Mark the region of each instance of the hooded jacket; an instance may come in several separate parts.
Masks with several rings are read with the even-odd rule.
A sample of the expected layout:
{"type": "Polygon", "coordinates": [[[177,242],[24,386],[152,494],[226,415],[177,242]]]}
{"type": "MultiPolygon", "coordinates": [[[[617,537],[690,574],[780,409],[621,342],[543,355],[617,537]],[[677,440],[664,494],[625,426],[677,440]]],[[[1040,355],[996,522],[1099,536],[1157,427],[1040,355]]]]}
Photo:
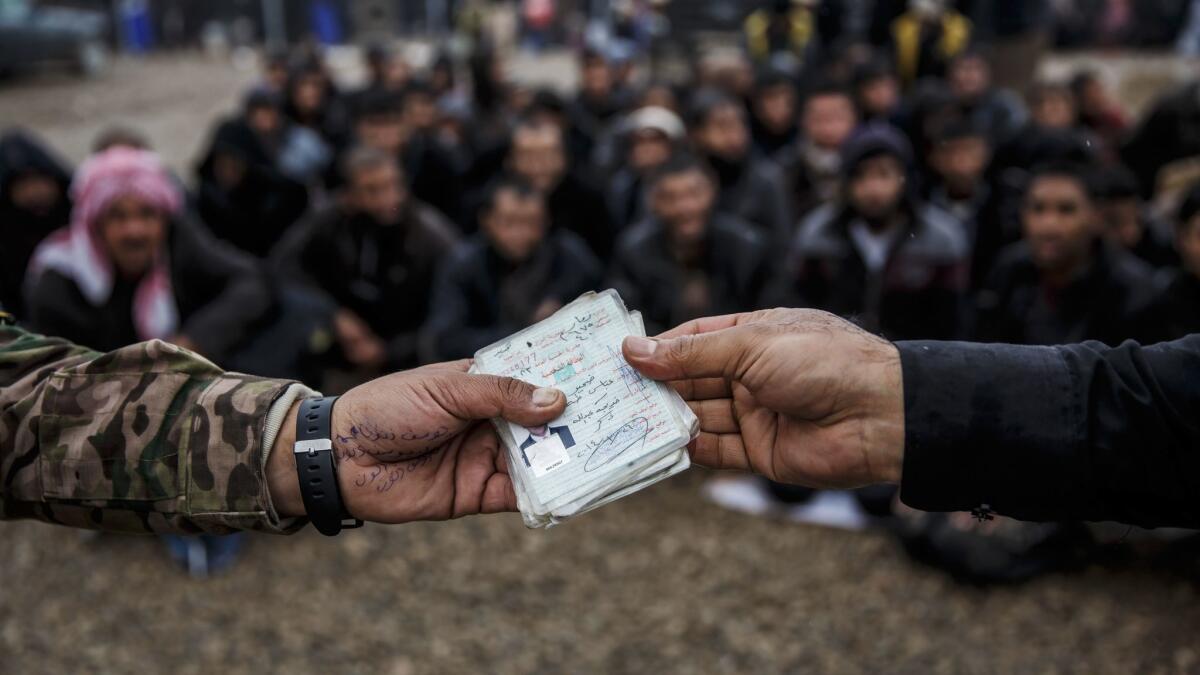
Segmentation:
{"type": "MultiPolygon", "coordinates": [[[[880,267],[872,267],[851,232],[859,218],[851,205],[841,200],[816,208],[802,221],[792,244],[790,266],[792,301],[838,314],[890,339],[938,338],[945,339],[959,336],[963,323],[963,305],[967,283],[968,249],[962,225],[943,210],[916,200],[910,189],[900,199],[901,226],[890,234],[880,267]]],[[[908,143],[899,132],[887,125],[871,124],[857,131],[842,148],[843,185],[854,176],[862,162],[882,155],[893,156],[906,167],[911,167],[912,155],[908,143]]]]}
{"type": "Polygon", "coordinates": [[[0,136],[0,305],[19,318],[25,314],[23,291],[27,267],[37,245],[54,230],[66,224],[70,215],[70,200],[68,194],[71,172],[64,163],[55,157],[30,134],[17,130],[0,136]],[[60,192],[57,202],[45,212],[39,213],[32,212],[15,204],[12,198],[12,189],[17,180],[32,173],[49,177],[57,184],[60,192]]]}

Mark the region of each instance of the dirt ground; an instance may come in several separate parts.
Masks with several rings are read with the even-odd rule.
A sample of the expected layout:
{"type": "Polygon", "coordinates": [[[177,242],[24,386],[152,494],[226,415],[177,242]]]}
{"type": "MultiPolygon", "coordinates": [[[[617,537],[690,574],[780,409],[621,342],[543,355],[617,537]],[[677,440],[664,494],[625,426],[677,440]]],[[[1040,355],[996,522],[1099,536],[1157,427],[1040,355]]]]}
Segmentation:
{"type": "MultiPolygon", "coordinates": [[[[1179,570],[1159,562],[1115,560],[1072,574],[1054,575],[1021,587],[981,590],[962,586],[907,560],[883,533],[849,533],[736,515],[702,501],[699,488],[709,474],[696,470],[548,532],[525,530],[515,515],[389,528],[374,525],[330,540],[308,531],[289,538],[254,536],[233,572],[207,581],[192,581],[170,564],[156,539],[109,536],[87,541],[74,532],[36,523],[0,523],[0,674],[81,673],[560,673],[1200,673],[1200,585],[1179,570]]],[[[116,123],[140,128],[181,174],[187,176],[215,115],[232,109],[254,70],[198,57],[162,57],[144,61],[118,61],[108,76],[82,83],[63,75],[0,82],[0,128],[15,123],[37,130],[72,161],[83,157],[97,129],[116,123]]]]}

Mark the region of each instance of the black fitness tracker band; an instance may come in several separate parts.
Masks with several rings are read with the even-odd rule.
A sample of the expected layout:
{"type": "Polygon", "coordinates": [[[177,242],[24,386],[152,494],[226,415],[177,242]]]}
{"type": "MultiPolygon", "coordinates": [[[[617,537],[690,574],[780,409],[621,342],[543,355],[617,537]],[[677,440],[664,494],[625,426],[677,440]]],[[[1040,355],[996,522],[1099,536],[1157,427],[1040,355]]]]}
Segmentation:
{"type": "Polygon", "coordinates": [[[318,531],[327,536],[337,535],[343,528],[355,528],[363,526],[363,521],[350,517],[346,511],[340,494],[331,437],[331,418],[333,406],[337,396],[304,399],[301,403],[297,417],[295,442],[293,448],[302,498],[309,519],[318,531]]]}

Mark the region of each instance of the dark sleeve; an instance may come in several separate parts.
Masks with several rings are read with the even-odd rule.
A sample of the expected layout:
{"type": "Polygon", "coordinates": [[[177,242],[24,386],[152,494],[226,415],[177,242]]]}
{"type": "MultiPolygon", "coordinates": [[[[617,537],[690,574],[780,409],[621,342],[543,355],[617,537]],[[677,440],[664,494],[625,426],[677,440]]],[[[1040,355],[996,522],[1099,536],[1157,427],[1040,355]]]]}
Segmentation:
{"type": "Polygon", "coordinates": [[[178,249],[181,253],[175,260],[185,261],[179,277],[208,297],[205,302],[184,321],[180,333],[195,341],[203,355],[221,359],[241,340],[245,339],[252,326],[273,309],[275,296],[266,272],[255,259],[194,226],[187,226],[178,249]]]}
{"type": "Polygon", "coordinates": [[[46,270],[37,279],[27,297],[28,325],[34,331],[44,335],[64,338],[77,344],[85,345],[93,340],[95,328],[87,325],[87,318],[78,312],[72,311],[69,302],[80,295],[74,283],[52,270],[46,270]]]}
{"type": "MultiPolygon", "coordinates": [[[[408,368],[423,361],[433,360],[433,354],[427,352],[422,345],[423,327],[418,327],[396,332],[387,338],[387,367],[397,370],[408,368]]],[[[434,265],[435,270],[445,267],[445,262],[450,258],[457,240],[449,221],[439,222],[439,230],[444,232],[444,239],[426,254],[436,261],[434,265]]],[[[424,288],[427,299],[434,291],[434,279],[424,288]]],[[[432,209],[425,216],[441,220],[445,217],[440,214],[435,214],[432,209]]],[[[426,305],[424,315],[428,317],[432,305],[426,305]]]]}
{"type": "Polygon", "coordinates": [[[1006,280],[1008,273],[1002,260],[995,264],[985,278],[984,282],[968,305],[969,310],[966,322],[966,335],[973,341],[984,342],[1021,341],[1017,332],[1005,322],[1005,307],[1008,293],[1006,280]]]}
{"type": "Polygon", "coordinates": [[[341,305],[333,297],[342,286],[334,284],[338,277],[344,277],[340,270],[335,270],[331,260],[337,258],[331,251],[335,245],[324,234],[321,226],[324,220],[316,214],[300,221],[288,231],[271,252],[270,263],[272,270],[279,279],[293,280],[328,299],[332,305],[341,305]],[[330,278],[331,269],[335,278],[330,278]]]}
{"type": "Polygon", "coordinates": [[[933,511],[969,510],[984,505],[999,513],[1027,520],[1112,520],[1144,526],[1200,527],[1200,334],[1144,348],[1131,341],[1113,349],[1096,342],[1056,347],[1038,347],[928,342],[898,342],[903,369],[906,429],[902,500],[914,508],[933,511]]]}
{"type": "Polygon", "coordinates": [[[780,276],[778,260],[772,258],[771,253],[780,249],[775,246],[768,246],[761,240],[757,240],[749,247],[747,253],[747,258],[752,261],[741,298],[745,311],[755,310],[772,306],[772,300],[776,298],[777,289],[774,285],[780,276]]]}
{"type": "Polygon", "coordinates": [[[966,298],[967,270],[964,262],[942,264],[937,267],[934,288],[926,297],[923,305],[926,321],[922,331],[918,335],[946,340],[964,338],[966,332],[967,296],[966,298]]]}
{"type": "Polygon", "coordinates": [[[1171,153],[1163,153],[1163,147],[1171,147],[1174,139],[1166,135],[1166,131],[1174,128],[1167,109],[1160,102],[1130,134],[1119,151],[1120,158],[1140,179],[1143,197],[1148,198],[1153,195],[1157,173],[1171,153]]]}
{"type": "Polygon", "coordinates": [[[603,276],[600,262],[583,241],[567,232],[560,232],[560,259],[558,272],[547,290],[546,297],[554,299],[563,304],[567,304],[588,290],[598,290],[603,276]]]}
{"type": "Polygon", "coordinates": [[[639,310],[645,313],[647,309],[645,305],[646,299],[641,292],[641,288],[635,271],[630,263],[632,253],[619,243],[608,269],[607,276],[604,285],[617,291],[629,310],[639,310]]]}
{"type": "Polygon", "coordinates": [[[790,243],[795,223],[781,173],[773,169],[765,174],[767,180],[763,181],[766,188],[763,198],[767,201],[763,206],[765,211],[767,228],[771,246],[778,246],[782,250],[790,243]]]}

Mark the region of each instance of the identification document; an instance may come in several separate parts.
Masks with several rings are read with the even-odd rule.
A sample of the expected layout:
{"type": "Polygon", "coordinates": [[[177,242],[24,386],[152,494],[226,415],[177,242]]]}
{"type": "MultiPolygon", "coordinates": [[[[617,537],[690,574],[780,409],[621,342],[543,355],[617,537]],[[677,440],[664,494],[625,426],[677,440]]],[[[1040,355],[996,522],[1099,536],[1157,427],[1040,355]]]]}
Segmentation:
{"type": "Polygon", "coordinates": [[[685,446],[698,432],[698,420],[677,393],[666,385],[643,377],[625,361],[620,351],[623,338],[630,335],[646,335],[639,312],[628,312],[615,290],[583,295],[543,321],[476,352],[472,372],[509,376],[563,391],[569,401],[562,416],[539,428],[526,428],[500,419],[492,420],[507,450],[508,465],[523,518],[528,527],[548,527],[603,505],[685,470],[691,464],[685,446]]]}

